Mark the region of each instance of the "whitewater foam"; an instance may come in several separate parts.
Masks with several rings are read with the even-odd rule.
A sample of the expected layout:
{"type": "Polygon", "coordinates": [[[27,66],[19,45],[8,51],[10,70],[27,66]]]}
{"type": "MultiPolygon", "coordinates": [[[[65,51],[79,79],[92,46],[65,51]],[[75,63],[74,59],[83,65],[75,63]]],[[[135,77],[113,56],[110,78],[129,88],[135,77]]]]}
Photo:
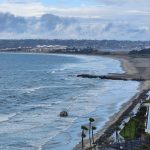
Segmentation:
{"type": "Polygon", "coordinates": [[[50,86],[40,86],[36,87],[33,87],[29,88],[17,89],[25,93],[29,93],[28,94],[36,91],[42,89],[46,89],[52,87],[50,86]]]}
{"type": "Polygon", "coordinates": [[[13,117],[16,116],[16,113],[13,113],[9,114],[0,114],[0,122],[3,122],[7,121],[13,117]]]}

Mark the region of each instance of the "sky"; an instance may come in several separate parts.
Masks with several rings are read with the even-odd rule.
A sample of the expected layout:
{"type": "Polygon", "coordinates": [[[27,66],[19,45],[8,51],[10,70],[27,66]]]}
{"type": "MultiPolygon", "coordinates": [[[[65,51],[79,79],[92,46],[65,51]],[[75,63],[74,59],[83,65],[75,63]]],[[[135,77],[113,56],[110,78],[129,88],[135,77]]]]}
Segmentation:
{"type": "Polygon", "coordinates": [[[14,38],[40,38],[60,38],[62,39],[67,37],[74,39],[100,39],[135,40],[150,40],[150,0],[0,0],[0,21],[5,23],[2,24],[4,25],[0,25],[0,34],[5,38],[12,34],[14,38]],[[46,14],[51,14],[63,19],[58,21],[58,19],[53,16],[50,16],[46,19],[50,22],[46,22],[47,26],[53,24],[53,28],[45,30],[40,26],[43,23],[42,16],[46,14]],[[19,18],[25,19],[23,24],[22,20],[21,25],[27,29],[23,31],[19,25],[19,18]],[[19,32],[15,28],[14,31],[12,27],[12,22],[17,24],[19,32]],[[32,24],[32,27],[37,29],[34,33],[28,25],[32,24]],[[9,13],[13,15],[12,17],[5,13],[9,13]],[[60,29],[63,34],[59,35],[60,29]],[[30,21],[32,17],[33,21],[30,21]],[[69,18],[69,23],[67,22],[69,18]],[[43,29],[45,32],[44,34],[43,29]]]}
{"type": "Polygon", "coordinates": [[[116,15],[125,16],[129,16],[140,15],[144,17],[146,16],[150,16],[150,1],[148,0],[0,0],[0,11],[3,12],[8,12],[21,16],[39,16],[46,13],[50,13],[61,16],[74,17],[102,17],[100,18],[107,17],[115,17],[116,15]]]}

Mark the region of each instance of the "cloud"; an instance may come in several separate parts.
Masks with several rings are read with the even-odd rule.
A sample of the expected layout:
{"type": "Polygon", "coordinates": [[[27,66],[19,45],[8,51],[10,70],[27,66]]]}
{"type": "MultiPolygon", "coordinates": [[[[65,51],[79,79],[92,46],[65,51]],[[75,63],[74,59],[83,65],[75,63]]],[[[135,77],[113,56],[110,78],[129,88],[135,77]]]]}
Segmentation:
{"type": "Polygon", "coordinates": [[[50,1],[46,4],[41,0],[4,0],[0,4],[0,12],[4,12],[0,14],[0,33],[2,38],[8,37],[23,38],[61,38],[94,39],[115,39],[148,40],[150,39],[150,19],[149,21],[150,13],[150,1],[146,0],[80,0],[76,1],[62,0],[54,1],[50,1]],[[58,4],[58,2],[63,1],[63,4],[58,4]]]}
{"type": "Polygon", "coordinates": [[[41,1],[39,0],[5,0],[5,3],[17,4],[21,4],[32,3],[36,3],[41,1]]]}
{"type": "Polygon", "coordinates": [[[7,13],[5,12],[10,13],[11,13],[17,16],[23,16],[27,17],[32,16],[40,16],[46,12],[47,11],[45,6],[37,0],[30,0],[32,1],[26,0],[23,1],[19,0],[7,0],[0,4],[0,12],[7,13]]]}
{"type": "Polygon", "coordinates": [[[150,1],[146,0],[83,0],[81,1],[86,1],[93,2],[99,4],[115,5],[122,5],[120,6],[129,5],[127,6],[134,5],[136,7],[138,5],[140,5],[144,6],[145,5],[150,4],[150,1]]]}
{"type": "Polygon", "coordinates": [[[58,0],[56,5],[56,3],[49,2],[50,4],[45,5],[42,0],[4,0],[4,1],[0,3],[0,12],[8,12],[13,14],[17,16],[23,16],[27,17],[32,16],[40,16],[46,13],[49,13],[54,14],[59,16],[72,17],[88,17],[93,18],[97,17],[104,18],[109,18],[121,16],[137,15],[141,15],[146,16],[150,15],[150,10],[149,5],[150,7],[150,1],[144,0],[116,0],[78,0],[80,1],[79,6],[73,6],[70,4],[75,2],[69,2],[69,0],[58,0]],[[62,1],[65,3],[62,5],[57,3],[62,1]]]}
{"type": "Polygon", "coordinates": [[[127,40],[125,39],[132,40],[146,40],[150,39],[150,21],[147,22],[147,24],[143,23],[144,22],[140,23],[121,20],[116,20],[93,18],[72,18],[62,17],[50,14],[46,14],[41,16],[42,17],[30,17],[26,18],[22,17],[18,17],[11,14],[5,13],[0,13],[0,30],[1,38],[29,38],[35,38],[56,39],[54,38],[63,39],[100,39],[98,40],[104,39],[108,39],[127,40]]]}
{"type": "Polygon", "coordinates": [[[13,32],[17,33],[21,33],[25,32],[27,27],[26,24],[26,20],[22,17],[16,17],[13,15],[6,13],[8,14],[2,14],[1,12],[0,17],[0,23],[1,21],[0,26],[0,32],[9,32],[7,33],[11,32],[9,33],[13,32]]]}

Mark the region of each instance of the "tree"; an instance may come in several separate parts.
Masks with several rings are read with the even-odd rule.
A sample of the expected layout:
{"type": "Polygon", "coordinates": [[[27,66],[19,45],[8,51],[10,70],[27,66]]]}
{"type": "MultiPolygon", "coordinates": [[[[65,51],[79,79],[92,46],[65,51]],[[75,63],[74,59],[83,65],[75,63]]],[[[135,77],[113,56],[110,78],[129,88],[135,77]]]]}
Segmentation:
{"type": "Polygon", "coordinates": [[[144,150],[148,150],[149,146],[145,144],[142,144],[142,149],[144,150]]]}
{"type": "Polygon", "coordinates": [[[89,118],[89,135],[90,145],[91,147],[91,130],[92,122],[96,121],[95,120],[94,118],[89,118]]]}
{"type": "Polygon", "coordinates": [[[150,134],[147,134],[146,132],[145,137],[146,141],[149,146],[150,144],[150,134]]]}
{"type": "Polygon", "coordinates": [[[131,118],[133,119],[134,123],[134,132],[133,137],[136,138],[137,136],[137,129],[138,119],[137,121],[136,117],[131,118]]]}
{"type": "Polygon", "coordinates": [[[124,125],[123,130],[123,136],[125,140],[126,129],[126,126],[127,124],[124,120],[123,123],[123,127],[124,125]]]}
{"type": "Polygon", "coordinates": [[[96,127],[94,126],[92,126],[92,136],[93,144],[95,144],[94,139],[94,130],[96,130],[96,127]]]}
{"type": "Polygon", "coordinates": [[[129,136],[132,140],[132,120],[131,120],[134,115],[134,112],[131,112],[129,115],[130,120],[129,121],[129,134],[130,132],[129,136]]]}
{"type": "Polygon", "coordinates": [[[82,139],[82,149],[84,149],[84,139],[86,136],[85,131],[87,131],[89,129],[85,126],[81,126],[82,131],[81,135],[82,139]]]}
{"type": "Polygon", "coordinates": [[[125,145],[125,149],[127,149],[126,146],[127,146],[126,139],[126,128],[127,124],[124,120],[123,122],[123,127],[124,125],[123,130],[123,134],[125,145]]]}
{"type": "Polygon", "coordinates": [[[118,144],[119,140],[119,136],[118,131],[120,131],[120,129],[119,125],[116,125],[115,129],[116,135],[116,141],[118,144]]]}

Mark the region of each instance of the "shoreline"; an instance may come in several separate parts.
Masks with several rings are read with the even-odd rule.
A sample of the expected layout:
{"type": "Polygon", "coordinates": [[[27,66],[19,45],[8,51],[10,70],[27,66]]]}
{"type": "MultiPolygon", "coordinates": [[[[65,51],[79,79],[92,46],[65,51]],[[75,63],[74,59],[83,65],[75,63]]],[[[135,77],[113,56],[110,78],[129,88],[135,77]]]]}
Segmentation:
{"type": "MultiPolygon", "coordinates": [[[[132,109],[135,105],[134,103],[138,103],[140,99],[140,95],[142,94],[143,95],[145,91],[150,89],[150,80],[147,80],[143,82],[140,82],[140,84],[138,88],[139,90],[129,101],[123,104],[122,105],[119,111],[109,118],[109,121],[107,121],[103,128],[97,131],[94,137],[95,137],[95,140],[99,142],[102,139],[106,139],[106,136],[101,136],[107,131],[109,132],[114,129],[112,129],[114,125],[122,116],[127,114],[126,110],[127,111],[131,111],[132,109]]],[[[121,66],[124,71],[124,73],[118,75],[128,76],[126,75],[131,75],[131,77],[136,75],[137,77],[140,73],[141,75],[141,70],[138,70],[138,68],[136,68],[134,62],[133,64],[128,56],[118,55],[91,55],[92,56],[97,56],[109,58],[119,61],[121,66]]],[[[89,55],[91,54],[67,54],[70,55],[78,55],[91,56],[89,55]]],[[[85,141],[85,145],[88,150],[89,147],[89,142],[87,141],[85,141]]],[[[35,54],[57,54],[57,53],[32,53],[35,54]]],[[[74,149],[80,150],[80,144],[78,144],[74,149]]],[[[114,75],[114,76],[119,74],[116,73],[112,74],[114,75]]],[[[61,54],[65,55],[68,53],[63,53],[61,54]]],[[[29,53],[24,53],[27,54],[29,53]]],[[[30,52],[29,54],[31,54],[30,52]]]]}
{"type": "MultiPolygon", "coordinates": [[[[139,91],[127,102],[123,104],[122,105],[119,111],[109,118],[109,122],[108,120],[103,127],[94,134],[95,141],[98,143],[105,141],[107,139],[108,139],[114,131],[114,129],[113,129],[117,121],[121,122],[123,121],[125,116],[127,116],[147,93],[150,89],[150,80],[146,80],[146,81],[139,82],[140,84],[138,88],[139,91]]],[[[120,74],[119,75],[121,75],[125,76],[130,75],[132,76],[137,75],[141,73],[140,70],[138,70],[135,66],[133,62],[132,64],[130,60],[128,57],[124,56],[112,56],[108,55],[110,56],[102,56],[100,57],[105,57],[114,59],[119,61],[121,66],[124,71],[124,73],[120,74]]],[[[88,140],[85,140],[85,149],[90,150],[90,145],[88,140]]],[[[74,150],[80,150],[81,148],[81,142],[75,146],[74,150]]],[[[118,75],[118,74],[114,73],[116,74],[112,74],[114,75],[118,75]]],[[[100,56],[99,54],[98,56],[100,56]]]]}

